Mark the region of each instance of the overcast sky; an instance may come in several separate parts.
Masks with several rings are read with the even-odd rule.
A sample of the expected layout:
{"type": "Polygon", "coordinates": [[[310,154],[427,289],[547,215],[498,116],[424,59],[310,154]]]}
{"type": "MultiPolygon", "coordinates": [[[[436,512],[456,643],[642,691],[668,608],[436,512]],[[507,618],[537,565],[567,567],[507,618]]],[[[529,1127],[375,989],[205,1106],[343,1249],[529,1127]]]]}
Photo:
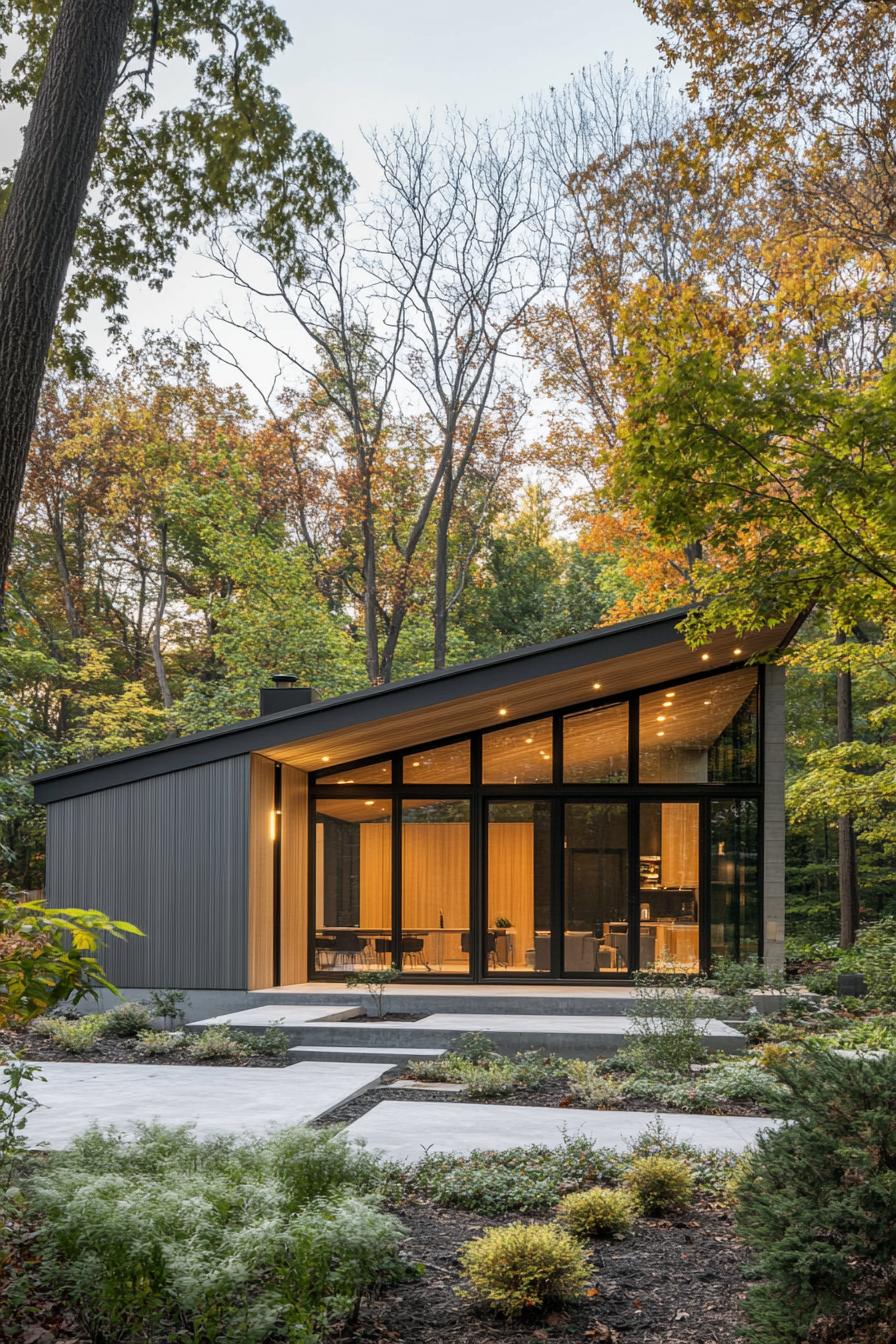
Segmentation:
{"type": "MultiPolygon", "coordinates": [[[[524,97],[562,83],[578,69],[601,59],[606,52],[644,72],[657,63],[655,30],[649,26],[633,0],[454,0],[449,7],[426,0],[278,0],[277,7],[289,24],[294,41],[271,69],[271,79],[289,104],[300,127],[324,132],[343,156],[363,192],[375,185],[359,127],[387,127],[404,120],[409,111],[458,105],[474,116],[499,115],[524,97]]],[[[130,316],[135,337],[146,327],[165,329],[180,325],[192,312],[215,304],[220,282],[201,279],[204,263],[195,253],[182,258],[175,277],[159,295],[137,286],[132,289],[130,316]]],[[[16,153],[20,112],[0,117],[0,153],[7,163],[16,153]]],[[[101,358],[106,346],[102,321],[90,320],[89,333],[101,358]]]]}

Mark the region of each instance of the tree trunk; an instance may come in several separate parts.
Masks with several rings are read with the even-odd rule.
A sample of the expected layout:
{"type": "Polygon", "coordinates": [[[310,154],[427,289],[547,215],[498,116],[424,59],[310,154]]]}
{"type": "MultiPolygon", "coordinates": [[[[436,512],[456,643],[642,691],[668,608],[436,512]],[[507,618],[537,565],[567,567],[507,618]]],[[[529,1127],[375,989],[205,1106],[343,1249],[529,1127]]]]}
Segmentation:
{"type": "Polygon", "coordinates": [[[160,525],[160,566],[159,579],[152,631],[152,656],[163,707],[169,711],[174,703],[167,677],[162,651],[162,628],[166,608],[168,587],[167,549],[167,522],[160,525]]]}
{"type": "Polygon", "coordinates": [[[448,602],[449,535],[454,506],[453,454],[449,454],[443,481],[442,501],[437,520],[434,574],[434,670],[444,669],[447,661],[448,602]]]}
{"type": "MultiPolygon", "coordinates": [[[[859,908],[855,834],[852,816],[847,814],[838,817],[838,869],[840,908],[840,946],[847,949],[853,945],[858,930],[859,908]]],[[[851,671],[844,670],[837,673],[837,744],[852,741],[854,736],[851,671]]],[[[838,632],[837,644],[845,643],[845,636],[838,632]]]]}
{"type": "Polygon", "coordinates": [[[10,558],[16,515],[45,367],[65,279],[86,195],[106,107],[114,87],[135,0],[63,0],[26,132],[7,207],[0,226],[0,614],[10,558]]]}

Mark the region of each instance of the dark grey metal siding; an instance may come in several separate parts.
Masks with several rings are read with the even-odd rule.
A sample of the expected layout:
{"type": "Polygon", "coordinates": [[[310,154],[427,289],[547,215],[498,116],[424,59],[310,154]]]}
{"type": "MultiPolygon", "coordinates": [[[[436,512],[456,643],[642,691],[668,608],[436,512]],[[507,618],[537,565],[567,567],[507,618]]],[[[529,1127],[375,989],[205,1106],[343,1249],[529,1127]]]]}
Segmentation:
{"type": "Polygon", "coordinates": [[[127,987],[239,989],[247,986],[249,758],[248,754],[49,804],[46,890],[49,904],[91,906],[138,925],[146,937],[111,942],[103,960],[112,983],[127,987]]]}

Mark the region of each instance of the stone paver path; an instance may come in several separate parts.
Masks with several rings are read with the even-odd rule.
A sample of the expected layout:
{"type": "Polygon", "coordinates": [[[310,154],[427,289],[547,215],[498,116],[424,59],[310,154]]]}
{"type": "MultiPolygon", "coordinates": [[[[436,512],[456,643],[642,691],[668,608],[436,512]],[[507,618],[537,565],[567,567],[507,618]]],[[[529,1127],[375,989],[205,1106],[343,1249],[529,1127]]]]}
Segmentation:
{"type": "MultiPolygon", "coordinates": [[[[533,1145],[557,1146],[565,1135],[584,1134],[599,1146],[624,1149],[657,1119],[653,1113],[439,1102],[383,1101],[348,1126],[348,1133],[393,1160],[415,1162],[428,1152],[467,1155],[475,1150],[494,1150],[533,1145]]],[[[761,1129],[778,1126],[779,1121],[763,1118],[691,1115],[663,1113],[659,1117],[670,1134],[699,1148],[741,1152],[752,1144],[761,1129]]]]}
{"type": "Polygon", "coordinates": [[[256,1135],[313,1120],[373,1085],[390,1067],[384,1064],[311,1062],[280,1068],[257,1068],[57,1062],[43,1062],[38,1065],[45,1082],[36,1081],[27,1088],[41,1106],[28,1117],[26,1133],[29,1145],[60,1149],[95,1123],[130,1131],[139,1123],[156,1120],[169,1125],[192,1124],[200,1137],[219,1134],[256,1135]]]}

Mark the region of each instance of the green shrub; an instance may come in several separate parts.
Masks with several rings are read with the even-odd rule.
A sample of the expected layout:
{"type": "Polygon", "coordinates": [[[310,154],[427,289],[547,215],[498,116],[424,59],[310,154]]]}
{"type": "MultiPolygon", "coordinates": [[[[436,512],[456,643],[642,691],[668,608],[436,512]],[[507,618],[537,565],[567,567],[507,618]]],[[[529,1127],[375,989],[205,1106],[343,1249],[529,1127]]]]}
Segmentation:
{"type": "Polygon", "coordinates": [[[842,965],[841,969],[855,970],[864,975],[867,984],[869,997],[876,1005],[896,1007],[896,917],[888,916],[860,932],[848,959],[848,965],[842,965]]]}
{"type": "Polygon", "coordinates": [[[783,978],[779,972],[769,970],[754,956],[737,961],[726,958],[721,958],[713,962],[711,977],[711,985],[721,996],[735,996],[752,989],[767,989],[778,990],[783,988],[783,978]]]}
{"type": "Polygon", "coordinates": [[[364,987],[368,990],[368,1016],[381,1020],[385,1014],[385,993],[388,986],[400,977],[400,971],[396,966],[373,968],[350,973],[346,977],[347,988],[364,987]]]}
{"type": "Polygon", "coordinates": [[[747,1308],[755,1344],[798,1344],[820,1317],[834,1320],[826,1338],[853,1338],[847,1331],[856,1323],[847,1311],[861,1310],[869,1325],[879,1325],[879,1336],[869,1329],[868,1338],[892,1338],[891,1326],[896,1323],[896,1301],[880,1289],[879,1276],[892,1267],[896,1254],[896,1057],[878,1060],[846,1059],[814,1046],[772,1068],[787,1090],[783,1115],[788,1124],[759,1136],[751,1166],[751,1179],[740,1188],[737,1215],[738,1232],[755,1253],[751,1272],[760,1280],[748,1291],[747,1308]]]}
{"type": "Polygon", "coordinates": [[[150,1011],[144,1003],[126,1001],[99,1016],[99,1030],[101,1035],[121,1039],[136,1038],[140,1033],[151,1029],[152,1019],[150,1011]]]}
{"type": "Polygon", "coordinates": [[[479,1032],[470,1032],[462,1035],[455,1041],[452,1054],[474,1064],[482,1064],[495,1057],[496,1053],[493,1042],[484,1034],[479,1032]]]}
{"type": "Polygon", "coordinates": [[[35,1035],[41,1038],[52,1038],[53,1024],[60,1019],[46,1015],[35,1017],[29,1024],[29,1029],[35,1035]]]}
{"type": "Polygon", "coordinates": [[[101,1015],[85,1015],[74,1019],[56,1018],[43,1018],[46,1025],[45,1033],[51,1042],[65,1052],[75,1054],[85,1053],[94,1047],[101,1033],[101,1015]]]}
{"type": "Polygon", "coordinates": [[[638,1208],[646,1214],[659,1214],[682,1210],[691,1202],[694,1190],[694,1177],[688,1163],[678,1158],[653,1155],[635,1158],[623,1178],[624,1185],[635,1201],[638,1208]]]}
{"type": "Polygon", "coordinates": [[[250,1052],[259,1055],[269,1057],[279,1057],[289,1050],[289,1040],[285,1032],[279,1027],[275,1025],[260,1033],[236,1033],[238,1038],[243,1040],[250,1052]]]}
{"type": "Polygon", "coordinates": [[[805,974],[804,983],[809,992],[824,996],[834,996],[837,990],[838,974],[836,970],[822,969],[805,974]]]}
{"type": "Polygon", "coordinates": [[[626,1089],[627,1085],[626,1080],[609,1075],[600,1065],[592,1061],[569,1059],[566,1063],[566,1073],[572,1097],[579,1105],[593,1109],[612,1109],[626,1089]]]}
{"type": "Polygon", "coordinates": [[[242,1060],[248,1057],[251,1051],[244,1038],[225,1025],[217,1025],[205,1028],[202,1032],[191,1036],[186,1047],[187,1053],[191,1058],[199,1060],[222,1059],[242,1060]]]}
{"type": "Polygon", "coordinates": [[[706,1054],[699,1022],[708,1015],[706,1001],[700,997],[696,983],[683,977],[657,974],[636,976],[636,995],[629,1010],[634,1025],[619,1053],[628,1067],[636,1072],[651,1072],[658,1070],[686,1073],[692,1064],[702,1060],[706,1054]]]}
{"type": "Polygon", "coordinates": [[[50,1290],[63,1295],[79,1326],[91,1339],[190,1340],[198,1344],[241,1344],[281,1338],[309,1344],[352,1317],[366,1288],[403,1276],[397,1252],[404,1233],[398,1221],[382,1212],[372,1188],[369,1158],[332,1133],[296,1131],[244,1145],[228,1138],[200,1142],[189,1131],[148,1127],[129,1144],[119,1136],[95,1131],[76,1141],[68,1152],[49,1156],[25,1189],[38,1220],[42,1275],[50,1290]]]}
{"type": "Polygon", "coordinates": [[[183,991],[172,989],[150,991],[148,998],[148,1005],[153,1017],[164,1021],[166,1025],[173,1028],[177,1023],[183,1021],[186,1001],[186,995],[183,991]]]}
{"type": "Polygon", "coordinates": [[[410,1061],[407,1067],[408,1075],[418,1080],[464,1083],[471,1097],[488,1097],[506,1095],[516,1088],[536,1088],[558,1074],[558,1064],[538,1051],[523,1052],[512,1058],[505,1058],[490,1052],[484,1055],[481,1043],[485,1038],[474,1035],[471,1052],[475,1057],[456,1051],[448,1052],[439,1059],[410,1061]]]}
{"type": "Polygon", "coordinates": [[[135,1043],[136,1052],[143,1055],[156,1056],[172,1054],[185,1044],[185,1033],[178,1031],[156,1031],[150,1030],[141,1032],[135,1043]]]}
{"type": "Polygon", "coordinates": [[[620,1235],[630,1230],[635,1218],[635,1208],[632,1198],[625,1190],[595,1187],[589,1190],[570,1193],[561,1200],[558,1209],[558,1220],[573,1234],[580,1237],[608,1237],[620,1235]]]}
{"type": "Polygon", "coordinates": [[[506,1226],[493,1228],[461,1248],[459,1259],[463,1270],[477,1295],[496,1313],[510,1319],[574,1300],[582,1293],[589,1277],[589,1266],[582,1246],[572,1235],[556,1225],[513,1223],[506,1226]]]}
{"type": "Polygon", "coordinates": [[[508,1213],[536,1213],[552,1209],[564,1194],[575,1189],[619,1180],[625,1161],[613,1150],[596,1148],[586,1137],[566,1137],[558,1147],[523,1147],[496,1152],[478,1151],[463,1159],[448,1155],[435,1155],[425,1158],[411,1174],[411,1188],[437,1204],[470,1210],[489,1216],[498,1216],[508,1213]]]}

